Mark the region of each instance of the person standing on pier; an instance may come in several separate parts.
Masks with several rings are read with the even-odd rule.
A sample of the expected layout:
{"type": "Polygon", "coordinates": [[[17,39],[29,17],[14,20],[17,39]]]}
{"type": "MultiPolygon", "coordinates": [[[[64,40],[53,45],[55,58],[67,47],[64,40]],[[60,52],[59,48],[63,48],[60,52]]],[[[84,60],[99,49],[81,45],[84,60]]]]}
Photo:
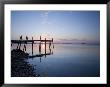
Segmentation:
{"type": "Polygon", "coordinates": [[[28,37],[26,35],[26,40],[28,40],[28,37]]]}
{"type": "Polygon", "coordinates": [[[26,35],[26,41],[27,39],[26,43],[27,45],[28,37],[26,35]]]}
{"type": "Polygon", "coordinates": [[[22,40],[22,34],[20,37],[20,40],[22,40]]]}

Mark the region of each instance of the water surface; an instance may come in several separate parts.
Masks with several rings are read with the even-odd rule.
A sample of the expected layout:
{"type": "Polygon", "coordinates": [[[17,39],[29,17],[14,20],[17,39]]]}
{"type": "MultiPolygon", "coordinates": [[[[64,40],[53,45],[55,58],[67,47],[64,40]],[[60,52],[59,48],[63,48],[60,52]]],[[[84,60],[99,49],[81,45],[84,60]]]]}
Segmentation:
{"type": "MultiPolygon", "coordinates": [[[[35,70],[36,74],[38,74],[42,77],[93,77],[100,76],[100,46],[98,45],[94,45],[78,44],[54,44],[54,48],[55,49],[51,48],[51,52],[53,52],[53,54],[44,56],[42,57],[35,57],[27,59],[26,61],[30,63],[28,64],[34,65],[35,70]]],[[[35,44],[33,50],[33,55],[39,54],[38,44],[35,44]]],[[[27,51],[31,56],[32,54],[32,49],[31,44],[27,44],[27,51]]],[[[42,49],[41,53],[44,54],[45,52],[45,47],[43,43],[42,45],[42,49]]],[[[48,46],[47,45],[46,53],[49,53],[50,51],[48,46]]],[[[12,49],[17,46],[15,44],[12,49]]]]}

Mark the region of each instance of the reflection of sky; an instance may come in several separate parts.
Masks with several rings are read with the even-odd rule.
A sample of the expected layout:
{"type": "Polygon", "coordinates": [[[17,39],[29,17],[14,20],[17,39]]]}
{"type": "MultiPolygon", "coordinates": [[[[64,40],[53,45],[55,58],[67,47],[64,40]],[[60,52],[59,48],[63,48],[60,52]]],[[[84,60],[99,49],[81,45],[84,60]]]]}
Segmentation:
{"type": "Polygon", "coordinates": [[[39,39],[39,36],[42,35],[42,37],[45,37],[49,39],[49,38],[53,37],[56,42],[60,41],[61,42],[83,42],[83,41],[91,43],[99,43],[100,35],[100,12],[98,11],[12,11],[11,18],[11,36],[12,34],[11,38],[14,39],[18,39],[20,35],[26,36],[27,35],[30,39],[33,35],[35,37],[33,38],[39,39]]]}
{"type": "MultiPolygon", "coordinates": [[[[30,57],[27,61],[31,64],[35,65],[36,73],[38,73],[42,76],[81,76],[79,77],[83,76],[85,77],[86,76],[90,76],[88,77],[93,76],[91,77],[95,76],[99,76],[100,72],[100,46],[98,45],[79,45],[73,44],[75,45],[71,44],[67,45],[68,44],[55,44],[55,48],[53,50],[53,55],[47,55],[45,59],[45,56],[44,56],[40,58],[41,57],[36,57],[32,59],[30,57]],[[41,63],[40,61],[41,58],[41,63]]],[[[29,49],[30,51],[31,49],[31,45],[29,49]]],[[[35,47],[34,49],[36,49],[35,47]]],[[[35,51],[36,53],[36,50],[35,51]]]]}

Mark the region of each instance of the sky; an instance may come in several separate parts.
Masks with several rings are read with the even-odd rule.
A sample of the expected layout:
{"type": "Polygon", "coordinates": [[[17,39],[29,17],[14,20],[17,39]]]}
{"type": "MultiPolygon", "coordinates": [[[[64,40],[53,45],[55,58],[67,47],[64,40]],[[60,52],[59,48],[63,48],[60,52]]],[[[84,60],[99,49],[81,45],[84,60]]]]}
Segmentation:
{"type": "Polygon", "coordinates": [[[31,11],[11,11],[11,39],[19,39],[19,36],[22,35],[24,40],[26,36],[28,36],[30,40],[32,37],[32,35],[34,39],[39,39],[41,35],[42,39],[46,38],[49,39],[53,38],[54,40],[54,42],[65,43],[83,43],[81,42],[90,43],[100,43],[100,11],[41,11],[33,10],[35,11],[29,10],[31,11]]]}

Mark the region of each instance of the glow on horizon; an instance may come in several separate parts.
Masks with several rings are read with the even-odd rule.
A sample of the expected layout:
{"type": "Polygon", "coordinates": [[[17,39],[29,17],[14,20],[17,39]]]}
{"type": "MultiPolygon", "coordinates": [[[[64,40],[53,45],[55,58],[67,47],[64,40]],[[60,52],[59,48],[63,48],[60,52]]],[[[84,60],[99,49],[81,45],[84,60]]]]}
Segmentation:
{"type": "Polygon", "coordinates": [[[100,43],[100,11],[12,11],[11,14],[11,39],[19,39],[19,36],[22,35],[25,40],[25,36],[28,36],[30,40],[31,39],[33,35],[34,39],[39,39],[39,38],[41,35],[43,40],[45,38],[49,39],[54,38],[54,42],[67,42],[72,43],[79,42],[96,43],[100,43]]]}

